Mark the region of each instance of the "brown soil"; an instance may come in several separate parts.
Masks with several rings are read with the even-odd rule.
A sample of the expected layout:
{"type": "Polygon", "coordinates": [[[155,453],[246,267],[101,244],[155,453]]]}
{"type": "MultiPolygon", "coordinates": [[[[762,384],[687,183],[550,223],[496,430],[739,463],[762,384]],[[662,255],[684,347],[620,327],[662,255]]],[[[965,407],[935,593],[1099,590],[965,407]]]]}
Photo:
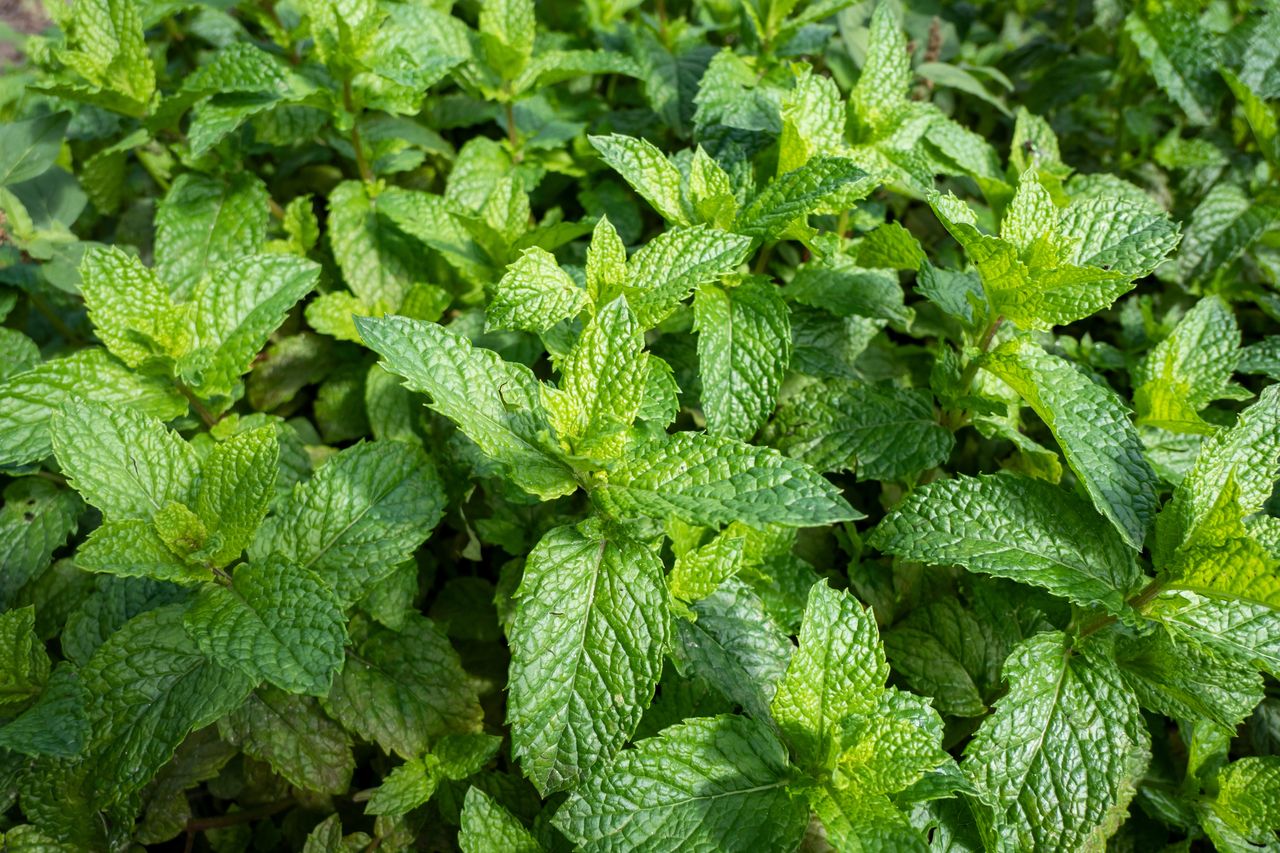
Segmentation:
{"type": "MultiPolygon", "coordinates": [[[[0,24],[20,33],[34,33],[42,31],[50,22],[39,0],[0,0],[0,24]]],[[[0,38],[0,70],[17,63],[21,58],[21,54],[16,45],[7,42],[0,38]]]]}

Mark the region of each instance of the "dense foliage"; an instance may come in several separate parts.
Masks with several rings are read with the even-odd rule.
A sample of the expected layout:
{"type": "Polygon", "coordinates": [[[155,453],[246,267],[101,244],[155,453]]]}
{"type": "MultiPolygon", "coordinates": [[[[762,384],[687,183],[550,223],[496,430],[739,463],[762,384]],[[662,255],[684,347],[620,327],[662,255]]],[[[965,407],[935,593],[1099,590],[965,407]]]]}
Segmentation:
{"type": "Polygon", "coordinates": [[[0,823],[6,851],[120,850],[166,844],[200,850],[727,851],[1280,849],[1280,386],[1280,4],[1247,0],[972,1],[722,0],[77,0],[47,7],[54,22],[0,78],[0,823]]]}

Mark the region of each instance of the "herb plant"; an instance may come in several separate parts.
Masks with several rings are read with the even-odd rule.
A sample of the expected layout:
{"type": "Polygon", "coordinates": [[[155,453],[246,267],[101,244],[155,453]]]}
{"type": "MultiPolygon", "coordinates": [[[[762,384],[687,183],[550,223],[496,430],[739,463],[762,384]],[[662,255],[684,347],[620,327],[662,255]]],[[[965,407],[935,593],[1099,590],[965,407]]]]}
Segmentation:
{"type": "Polygon", "coordinates": [[[5,850],[603,851],[1280,850],[1280,275],[1280,6],[1271,0],[1099,0],[1089,3],[802,0],[185,0],[72,0],[38,36],[3,38],[26,57],[0,73],[0,823],[5,850]]]}

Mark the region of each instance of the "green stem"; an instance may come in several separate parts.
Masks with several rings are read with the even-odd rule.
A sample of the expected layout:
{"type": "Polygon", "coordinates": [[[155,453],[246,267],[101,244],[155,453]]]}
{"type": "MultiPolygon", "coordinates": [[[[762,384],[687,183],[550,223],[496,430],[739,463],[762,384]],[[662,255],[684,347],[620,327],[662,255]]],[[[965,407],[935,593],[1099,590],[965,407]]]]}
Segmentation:
{"type": "MultiPolygon", "coordinates": [[[[1142,611],[1163,589],[1166,582],[1164,578],[1155,578],[1136,594],[1127,600],[1127,604],[1135,610],[1142,611]]],[[[1098,617],[1081,629],[1077,635],[1077,640],[1087,637],[1118,621],[1115,615],[1107,614],[1098,617]]]]}
{"type": "Polygon", "coordinates": [[[178,389],[188,401],[191,407],[206,425],[211,428],[217,424],[219,420],[204,404],[191,388],[184,383],[179,381],[175,383],[178,389]]]}
{"type": "MultiPolygon", "coordinates": [[[[986,353],[990,348],[998,331],[1002,325],[1005,319],[1003,315],[998,315],[985,330],[979,342],[979,349],[981,353],[986,353]]],[[[961,388],[967,391],[969,386],[975,378],[979,365],[980,359],[975,357],[966,366],[960,381],[961,388]]]]}
{"type": "Polygon", "coordinates": [[[359,130],[359,111],[356,106],[349,76],[343,83],[343,100],[345,109],[352,115],[352,125],[350,133],[350,140],[359,175],[365,183],[372,183],[375,177],[368,163],[363,147],[359,130]]]}
{"type": "Polygon", "coordinates": [[[512,101],[508,100],[504,104],[506,128],[509,142],[512,150],[512,158],[515,163],[521,163],[523,155],[514,112],[514,106],[512,101]]]}
{"type": "Polygon", "coordinates": [[[768,266],[775,243],[769,242],[764,244],[760,252],[753,270],[754,274],[765,274],[768,266]]]}

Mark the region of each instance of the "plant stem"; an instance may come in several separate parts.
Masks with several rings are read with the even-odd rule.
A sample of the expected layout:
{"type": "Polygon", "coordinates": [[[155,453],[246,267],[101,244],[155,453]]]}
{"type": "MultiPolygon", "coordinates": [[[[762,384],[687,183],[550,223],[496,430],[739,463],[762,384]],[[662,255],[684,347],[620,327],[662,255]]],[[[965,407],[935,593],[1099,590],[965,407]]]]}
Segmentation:
{"type": "Polygon", "coordinates": [[[212,413],[195,394],[189,386],[182,382],[177,382],[176,386],[188,401],[191,407],[206,425],[211,428],[218,423],[219,418],[212,413]]]}
{"type": "MultiPolygon", "coordinates": [[[[1135,595],[1128,599],[1126,603],[1136,610],[1140,611],[1155,598],[1164,587],[1165,582],[1164,578],[1156,578],[1149,583],[1135,595]]],[[[1116,622],[1118,617],[1110,614],[1106,614],[1098,617],[1081,629],[1076,638],[1078,640],[1089,636],[1116,622]]]]}
{"type": "Polygon", "coordinates": [[[753,274],[765,274],[768,266],[775,243],[769,242],[764,244],[760,252],[753,270],[753,274]]]}
{"type": "Polygon", "coordinates": [[[350,140],[358,171],[362,180],[366,183],[373,183],[374,175],[367,161],[363,147],[359,130],[359,112],[356,107],[349,76],[343,83],[343,97],[344,107],[352,115],[352,125],[350,135],[350,140]]]}
{"type": "MultiPolygon", "coordinates": [[[[998,331],[1005,319],[1003,315],[998,315],[985,330],[979,342],[979,349],[981,353],[986,353],[990,348],[998,331]]],[[[966,366],[960,381],[960,387],[966,391],[976,375],[979,364],[979,358],[974,358],[966,366]]]]}
{"type": "Polygon", "coordinates": [[[254,808],[218,816],[190,819],[186,824],[185,830],[187,835],[186,850],[191,851],[194,845],[195,834],[212,829],[224,828],[254,822],[269,817],[293,805],[295,800],[291,797],[254,808]]]}
{"type": "Polygon", "coordinates": [[[29,297],[31,304],[69,344],[78,344],[83,342],[79,335],[72,329],[50,305],[41,293],[31,293],[29,297]]]}
{"type": "Polygon", "coordinates": [[[506,129],[509,143],[512,149],[512,157],[514,162],[519,164],[522,160],[522,151],[514,111],[514,106],[512,101],[508,100],[504,105],[506,129]]]}

